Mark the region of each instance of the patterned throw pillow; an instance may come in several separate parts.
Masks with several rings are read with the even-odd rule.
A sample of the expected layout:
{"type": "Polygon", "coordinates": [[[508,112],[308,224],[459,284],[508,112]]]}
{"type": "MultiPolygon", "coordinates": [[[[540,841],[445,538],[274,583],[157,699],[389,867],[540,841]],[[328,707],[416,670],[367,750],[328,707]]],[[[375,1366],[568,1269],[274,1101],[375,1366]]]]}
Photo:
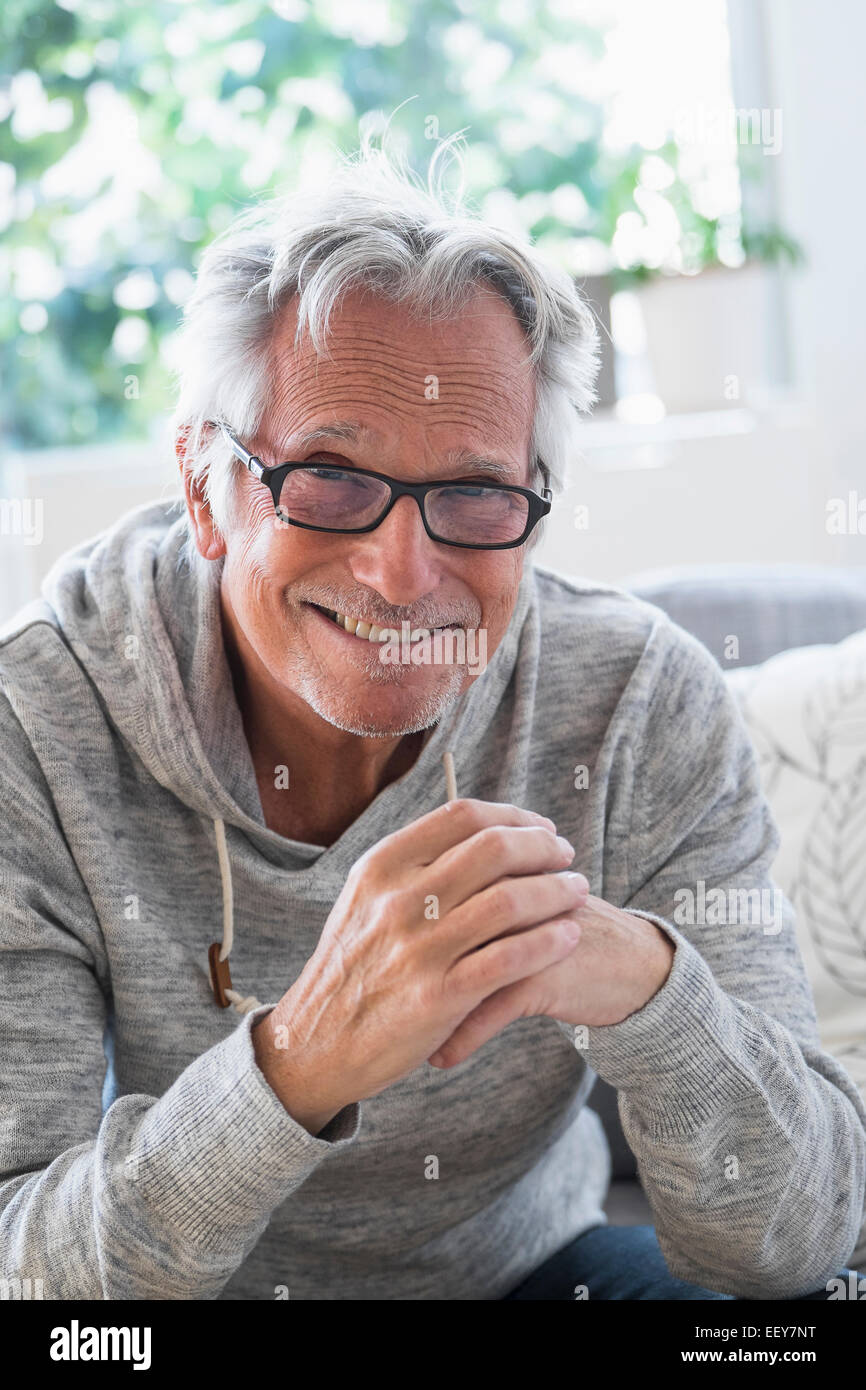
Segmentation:
{"type": "MultiPolygon", "coordinates": [[[[866,634],[864,630],[835,645],[818,645],[786,651],[758,666],[727,673],[727,679],[748,727],[758,755],[762,782],[781,836],[781,847],[773,869],[775,881],[795,906],[798,940],[814,995],[823,1047],[843,1064],[866,1098],[866,634]]],[[[866,1221],[850,1264],[857,1269],[866,1265],[866,1221]]]]}

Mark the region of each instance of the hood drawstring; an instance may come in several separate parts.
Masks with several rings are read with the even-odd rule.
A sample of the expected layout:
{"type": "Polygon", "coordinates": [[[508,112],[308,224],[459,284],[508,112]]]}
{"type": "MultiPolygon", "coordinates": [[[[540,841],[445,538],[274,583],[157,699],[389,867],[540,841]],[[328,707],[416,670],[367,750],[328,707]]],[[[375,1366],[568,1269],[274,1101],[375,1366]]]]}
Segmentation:
{"type": "Polygon", "coordinates": [[[223,904],[223,921],[222,942],[210,945],[208,956],[211,984],[217,1004],[224,1008],[230,1006],[243,1015],[261,1006],[261,1002],[253,995],[244,997],[233,988],[228,962],[233,943],[233,893],[230,862],[227,847],[224,820],[220,818],[213,818],[221,877],[223,904]]]}
{"type": "MultiPolygon", "coordinates": [[[[221,878],[223,905],[223,926],[221,943],[212,943],[208,952],[210,981],[216,1002],[220,1008],[232,1007],[242,1015],[262,1006],[255,996],[243,996],[233,988],[228,960],[233,944],[233,893],[230,863],[227,846],[224,819],[213,818],[221,878]]],[[[446,802],[456,799],[457,793],[453,754],[450,750],[443,754],[446,782],[446,802]]]]}

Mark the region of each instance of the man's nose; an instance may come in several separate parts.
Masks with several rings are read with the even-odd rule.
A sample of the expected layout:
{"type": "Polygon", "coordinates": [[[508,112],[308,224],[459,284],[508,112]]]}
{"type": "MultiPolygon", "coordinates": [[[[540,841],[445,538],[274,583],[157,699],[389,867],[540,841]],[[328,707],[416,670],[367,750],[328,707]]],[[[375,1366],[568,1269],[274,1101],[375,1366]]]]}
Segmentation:
{"type": "Polygon", "coordinates": [[[406,606],[438,587],[442,570],[442,547],[427,535],[419,506],[413,497],[405,496],[398,499],[385,519],[373,531],[352,537],[350,565],[354,577],[361,583],[376,590],[388,602],[396,606],[406,606]]]}

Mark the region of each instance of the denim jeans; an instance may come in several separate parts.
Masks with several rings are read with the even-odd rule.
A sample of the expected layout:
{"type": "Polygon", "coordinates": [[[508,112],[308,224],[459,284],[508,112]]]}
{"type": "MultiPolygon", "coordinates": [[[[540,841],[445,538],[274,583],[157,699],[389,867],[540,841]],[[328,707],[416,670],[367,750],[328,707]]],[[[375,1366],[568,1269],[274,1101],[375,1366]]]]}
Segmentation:
{"type": "MultiPolygon", "coordinates": [[[[617,1226],[601,1225],[588,1230],[553,1255],[504,1298],[519,1300],[574,1300],[576,1286],[585,1286],[590,1300],[734,1300],[734,1296],[711,1291],[675,1278],[669,1273],[652,1225],[617,1226]]],[[[828,1300],[826,1288],[792,1301],[828,1300]]],[[[839,1276],[846,1281],[850,1270],[842,1269],[839,1276]]]]}

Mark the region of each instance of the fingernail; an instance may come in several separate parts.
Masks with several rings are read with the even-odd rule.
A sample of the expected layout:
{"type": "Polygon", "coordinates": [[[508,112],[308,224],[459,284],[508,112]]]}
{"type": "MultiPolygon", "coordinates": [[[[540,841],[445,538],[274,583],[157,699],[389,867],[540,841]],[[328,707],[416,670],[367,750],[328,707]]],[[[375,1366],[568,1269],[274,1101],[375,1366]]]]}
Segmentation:
{"type": "Polygon", "coordinates": [[[572,856],[576,853],[574,846],[563,836],[557,835],[557,842],[559,846],[563,851],[568,853],[572,856]]]}
{"type": "Polygon", "coordinates": [[[568,878],[579,881],[579,886],[586,888],[588,891],[589,885],[588,881],[584,875],[576,871],[568,871],[566,875],[568,878]]]}

